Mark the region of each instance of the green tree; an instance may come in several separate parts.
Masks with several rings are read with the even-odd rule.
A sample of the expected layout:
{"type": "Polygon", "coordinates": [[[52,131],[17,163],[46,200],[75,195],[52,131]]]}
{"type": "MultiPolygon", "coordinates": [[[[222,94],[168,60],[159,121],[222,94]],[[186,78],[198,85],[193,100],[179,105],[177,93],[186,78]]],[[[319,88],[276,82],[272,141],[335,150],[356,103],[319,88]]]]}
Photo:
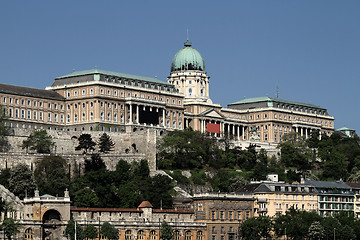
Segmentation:
{"type": "Polygon", "coordinates": [[[8,118],[6,112],[6,108],[1,105],[0,106],[0,151],[6,151],[10,147],[6,138],[6,137],[9,133],[9,128],[5,125],[6,121],[8,118]]]}
{"type": "Polygon", "coordinates": [[[17,164],[11,171],[9,181],[9,190],[12,192],[22,200],[25,196],[25,192],[26,194],[27,192],[28,196],[32,196],[36,188],[32,172],[27,165],[23,164],[17,164]]]}
{"type": "Polygon", "coordinates": [[[5,168],[1,170],[0,171],[0,184],[4,186],[5,188],[9,188],[9,181],[11,173],[11,172],[10,168],[5,168]]]}
{"type": "Polygon", "coordinates": [[[305,138],[300,136],[297,133],[293,132],[283,136],[283,140],[278,146],[281,152],[281,161],[285,167],[295,167],[298,171],[304,172],[311,169],[313,161],[315,158],[314,154],[312,150],[308,148],[305,138]]]}
{"type": "Polygon", "coordinates": [[[285,214],[277,214],[274,219],[274,232],[276,236],[280,238],[285,235],[286,230],[286,235],[289,239],[300,240],[305,239],[311,224],[316,221],[320,221],[323,219],[315,212],[311,212],[295,210],[294,208],[290,208],[285,214]]]}
{"type": "Polygon", "coordinates": [[[86,159],[85,162],[85,173],[89,172],[90,171],[96,171],[100,169],[106,169],[106,166],[104,162],[100,156],[100,155],[96,153],[92,153],[94,154],[91,154],[91,158],[90,160],[86,159]]]}
{"type": "Polygon", "coordinates": [[[241,234],[244,239],[250,239],[259,240],[265,238],[265,239],[271,237],[272,221],[270,217],[266,216],[261,216],[254,218],[250,218],[243,222],[241,226],[241,234]]]}
{"type": "Polygon", "coordinates": [[[75,150],[83,150],[84,155],[85,154],[90,150],[92,151],[95,150],[96,143],[92,140],[92,138],[90,134],[81,134],[78,139],[78,146],[75,147],[75,150]]]}
{"type": "Polygon", "coordinates": [[[87,225],[84,231],[84,235],[86,239],[94,239],[98,237],[98,233],[97,228],[93,225],[89,224],[91,225],[87,225]]]}
{"type": "Polygon", "coordinates": [[[164,138],[162,138],[158,146],[158,164],[159,168],[170,169],[185,169],[200,168],[208,164],[212,165],[216,165],[220,158],[219,146],[216,141],[216,139],[205,135],[205,134],[189,129],[177,130],[169,132],[164,138]]]}
{"type": "Polygon", "coordinates": [[[49,153],[51,152],[51,148],[53,147],[55,143],[53,141],[51,136],[47,134],[46,130],[35,130],[35,131],[31,133],[29,137],[25,140],[23,141],[22,146],[23,150],[25,148],[27,149],[34,150],[38,153],[49,153]]]}
{"type": "Polygon", "coordinates": [[[74,240],[75,238],[75,222],[76,224],[76,239],[78,240],[83,240],[84,238],[84,233],[82,227],[77,223],[73,220],[71,220],[73,219],[69,220],[65,229],[65,235],[72,240],[74,240]]]}
{"type": "Polygon", "coordinates": [[[101,234],[105,237],[110,240],[117,240],[119,238],[119,234],[117,229],[112,225],[108,222],[104,222],[102,226],[101,227],[101,234]]]}
{"type": "Polygon", "coordinates": [[[326,236],[324,228],[319,221],[314,221],[310,226],[308,232],[308,236],[310,240],[320,240],[325,239],[326,236]]]}
{"type": "Polygon", "coordinates": [[[20,232],[21,224],[16,221],[12,218],[5,218],[2,223],[1,226],[2,230],[3,228],[4,233],[8,239],[9,240],[13,239],[12,238],[12,236],[14,236],[18,233],[20,232]]]}
{"type": "Polygon", "coordinates": [[[106,153],[110,151],[114,148],[115,144],[114,143],[108,134],[104,133],[103,133],[99,140],[99,144],[98,142],[100,152],[106,153]]]}
{"type": "Polygon", "coordinates": [[[99,198],[94,191],[88,188],[81,188],[83,189],[79,189],[74,195],[75,195],[73,202],[73,203],[75,206],[88,207],[92,207],[99,206],[99,198]]]}
{"type": "Polygon", "coordinates": [[[49,194],[55,196],[60,193],[62,193],[69,188],[69,174],[67,171],[68,167],[67,166],[66,160],[58,156],[44,156],[41,160],[37,162],[34,174],[35,181],[41,194],[49,194]]]}
{"type": "Polygon", "coordinates": [[[165,221],[163,221],[161,225],[160,234],[160,239],[165,240],[172,240],[173,238],[173,231],[171,226],[165,221]]]}

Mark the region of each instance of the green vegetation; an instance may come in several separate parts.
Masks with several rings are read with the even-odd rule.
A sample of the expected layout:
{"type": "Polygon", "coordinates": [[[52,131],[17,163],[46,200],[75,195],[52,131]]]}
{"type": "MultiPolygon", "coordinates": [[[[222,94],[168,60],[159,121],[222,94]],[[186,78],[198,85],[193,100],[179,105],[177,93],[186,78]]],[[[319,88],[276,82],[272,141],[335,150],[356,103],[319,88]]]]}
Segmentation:
{"type": "Polygon", "coordinates": [[[54,143],[51,136],[47,134],[46,130],[35,130],[35,131],[31,133],[29,137],[25,140],[23,141],[22,148],[25,149],[35,150],[38,153],[50,153],[51,149],[54,145],[54,143]]]}
{"type": "Polygon", "coordinates": [[[272,218],[268,217],[260,217],[247,219],[241,226],[241,234],[244,239],[258,239],[269,238],[271,233],[275,234],[276,239],[292,239],[296,240],[309,239],[336,239],[340,240],[351,239],[359,239],[360,235],[360,220],[355,218],[352,213],[346,212],[341,212],[334,216],[324,217],[319,216],[314,210],[314,212],[300,211],[292,208],[282,215],[278,214],[272,218]]]}
{"type": "Polygon", "coordinates": [[[129,164],[126,161],[120,160],[117,165],[115,171],[110,171],[103,168],[86,172],[84,175],[74,180],[70,186],[70,194],[75,206],[90,207],[122,207],[126,208],[131,207],[137,207],[143,200],[150,200],[155,208],[160,208],[160,202],[162,202],[164,208],[168,208],[172,207],[172,198],[170,194],[172,187],[171,179],[165,176],[159,175],[152,177],[149,176],[149,168],[146,160],[129,164]]]}
{"type": "Polygon", "coordinates": [[[99,147],[99,151],[103,153],[108,153],[106,152],[112,151],[115,145],[111,138],[105,133],[103,133],[99,140],[99,144],[98,142],[99,147]]]}
{"type": "Polygon", "coordinates": [[[11,240],[12,238],[12,236],[14,236],[18,233],[19,233],[21,228],[21,224],[13,219],[14,218],[10,218],[6,217],[3,221],[1,225],[1,229],[5,232],[4,233],[8,240],[11,240]]]}
{"type": "Polygon", "coordinates": [[[210,185],[214,191],[229,192],[234,191],[252,179],[257,180],[265,180],[268,173],[278,173],[280,181],[293,182],[300,182],[301,177],[324,180],[339,180],[360,181],[360,137],[344,138],[334,133],[331,137],[323,136],[320,141],[319,131],[313,131],[308,140],[294,132],[283,136],[283,140],[278,146],[280,152],[279,157],[269,157],[264,149],[259,150],[256,145],[250,145],[245,151],[236,147],[232,147],[228,139],[219,140],[190,129],[171,132],[160,141],[158,148],[158,167],[173,172],[167,172],[180,184],[210,185]],[[190,170],[192,176],[187,179],[181,174],[181,170],[190,170]]]}
{"type": "Polygon", "coordinates": [[[75,150],[83,150],[84,155],[85,154],[90,150],[90,151],[94,151],[95,149],[96,144],[92,139],[91,135],[89,134],[81,134],[78,139],[78,146],[75,147],[75,150]]]}
{"type": "Polygon", "coordinates": [[[110,240],[117,240],[119,239],[119,235],[118,231],[113,225],[108,222],[104,222],[104,223],[101,227],[101,234],[106,238],[110,240]]]}
{"type": "Polygon", "coordinates": [[[160,239],[165,240],[172,240],[173,238],[173,231],[170,225],[165,221],[163,221],[161,225],[160,234],[160,239]]]}
{"type": "Polygon", "coordinates": [[[62,158],[57,156],[44,156],[36,165],[34,173],[34,178],[40,194],[49,194],[55,196],[64,192],[69,186],[69,175],[67,171],[67,165],[66,161],[62,158]]]}
{"type": "Polygon", "coordinates": [[[9,149],[9,144],[6,138],[6,137],[9,133],[9,130],[5,123],[5,122],[7,119],[6,108],[1,105],[0,106],[0,151],[4,152],[9,149]]]}
{"type": "Polygon", "coordinates": [[[76,238],[77,240],[81,240],[85,238],[83,229],[82,229],[81,225],[77,224],[74,220],[69,220],[65,229],[65,235],[72,240],[75,240],[75,223],[76,225],[76,238]]]}
{"type": "Polygon", "coordinates": [[[24,197],[27,192],[28,196],[33,196],[34,191],[36,187],[35,184],[32,171],[31,171],[27,165],[23,164],[20,164],[11,169],[10,176],[8,182],[9,190],[21,199],[25,198],[24,197]]]}
{"type": "Polygon", "coordinates": [[[267,216],[260,216],[256,218],[251,218],[247,220],[242,224],[241,225],[241,233],[243,238],[246,239],[252,239],[257,240],[271,238],[271,232],[273,224],[271,218],[267,216]]]}

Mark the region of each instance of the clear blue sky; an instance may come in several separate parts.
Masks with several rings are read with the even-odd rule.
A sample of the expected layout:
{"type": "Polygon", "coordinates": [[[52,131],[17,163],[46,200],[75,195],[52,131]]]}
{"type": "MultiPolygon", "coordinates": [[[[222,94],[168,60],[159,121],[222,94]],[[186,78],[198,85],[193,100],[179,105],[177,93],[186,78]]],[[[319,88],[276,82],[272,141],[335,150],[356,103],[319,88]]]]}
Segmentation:
{"type": "Polygon", "coordinates": [[[360,110],[359,106],[360,74],[360,0],[296,0],[200,1],[148,1],[121,1],[117,0],[95,1],[20,1],[1,1],[0,10],[0,57],[1,83],[40,88],[44,88],[52,84],[54,78],[78,70],[93,69],[96,65],[99,69],[158,78],[165,81],[169,73],[172,58],[186,40],[186,31],[188,27],[192,44],[204,57],[207,71],[210,76],[210,94],[212,101],[223,106],[247,97],[276,96],[276,89],[278,85],[280,98],[314,104],[328,109],[329,113],[335,117],[335,127],[339,128],[345,125],[360,132],[360,110]]]}

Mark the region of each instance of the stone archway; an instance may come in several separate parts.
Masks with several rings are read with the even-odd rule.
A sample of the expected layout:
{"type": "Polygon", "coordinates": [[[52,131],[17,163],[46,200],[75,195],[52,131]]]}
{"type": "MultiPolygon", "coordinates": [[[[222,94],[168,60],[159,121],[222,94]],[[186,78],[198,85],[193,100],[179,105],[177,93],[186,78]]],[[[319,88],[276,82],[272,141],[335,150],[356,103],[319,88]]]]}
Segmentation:
{"type": "Polygon", "coordinates": [[[61,219],[61,215],[57,210],[51,209],[46,211],[43,215],[42,220],[42,240],[52,240],[61,239],[62,233],[62,227],[61,229],[62,224],[61,219]]]}

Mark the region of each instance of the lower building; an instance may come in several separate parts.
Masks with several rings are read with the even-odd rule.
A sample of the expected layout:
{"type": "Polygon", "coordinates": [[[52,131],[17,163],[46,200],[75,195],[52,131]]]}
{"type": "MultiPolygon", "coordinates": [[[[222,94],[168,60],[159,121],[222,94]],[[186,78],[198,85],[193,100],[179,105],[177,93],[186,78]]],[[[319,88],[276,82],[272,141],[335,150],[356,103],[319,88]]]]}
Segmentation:
{"type": "Polygon", "coordinates": [[[313,186],[316,190],[318,199],[317,203],[318,205],[317,209],[320,216],[333,216],[341,211],[352,212],[354,211],[354,193],[352,187],[341,181],[319,181],[305,180],[305,183],[313,186]]]}
{"type": "MultiPolygon", "coordinates": [[[[161,225],[164,220],[172,227],[174,235],[174,240],[204,240],[208,239],[215,240],[234,240],[239,238],[239,227],[243,221],[254,216],[253,197],[249,195],[227,194],[204,194],[196,195],[188,199],[179,200],[176,209],[154,209],[150,202],[146,201],[142,202],[137,208],[100,208],[72,207],[68,191],[65,191],[64,197],[56,197],[48,195],[39,196],[39,191],[35,191],[35,196],[31,198],[26,198],[17,205],[21,206],[11,216],[21,223],[22,227],[21,231],[17,237],[21,239],[34,239],[49,240],[68,239],[64,231],[69,220],[73,219],[76,223],[78,227],[85,227],[90,224],[100,229],[103,223],[108,222],[114,226],[119,232],[119,239],[124,240],[159,240],[161,225]]],[[[100,233],[96,239],[107,239],[100,233]]]]}
{"type": "Polygon", "coordinates": [[[295,184],[291,184],[283,182],[277,181],[277,175],[272,175],[276,177],[271,179],[273,180],[258,182],[254,182],[245,186],[241,188],[237,191],[239,193],[250,194],[255,198],[254,205],[255,216],[268,216],[272,217],[279,213],[283,214],[291,208],[307,211],[317,211],[317,192],[313,186],[309,184],[299,183],[295,184]]]}

